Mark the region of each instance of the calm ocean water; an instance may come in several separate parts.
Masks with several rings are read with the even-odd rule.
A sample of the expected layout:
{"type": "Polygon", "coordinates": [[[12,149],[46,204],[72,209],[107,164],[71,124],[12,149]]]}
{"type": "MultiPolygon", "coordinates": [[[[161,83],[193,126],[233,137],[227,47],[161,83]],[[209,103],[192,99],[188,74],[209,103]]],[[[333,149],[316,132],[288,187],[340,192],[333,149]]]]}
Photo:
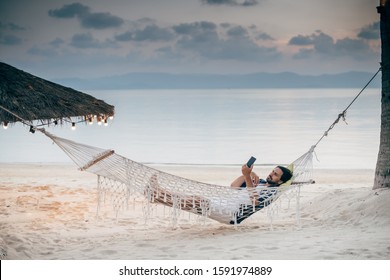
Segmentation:
{"type": "MultiPolygon", "coordinates": [[[[203,164],[242,164],[252,155],[258,158],[256,164],[290,163],[307,151],[323,134],[361,89],[232,89],[230,90],[132,90],[110,91],[91,91],[87,93],[116,106],[116,115],[107,127],[95,125],[79,124],[76,130],[72,131],[69,125],[48,128],[51,133],[80,142],[104,148],[112,148],[119,154],[140,162],[159,163],[203,164]]],[[[315,161],[315,168],[375,168],[379,144],[380,122],[380,89],[366,89],[347,114],[347,124],[341,121],[317,147],[316,152],[319,161],[315,161]]],[[[64,153],[47,138],[40,133],[30,134],[26,126],[18,124],[0,131],[0,162],[70,162],[64,153]]]]}

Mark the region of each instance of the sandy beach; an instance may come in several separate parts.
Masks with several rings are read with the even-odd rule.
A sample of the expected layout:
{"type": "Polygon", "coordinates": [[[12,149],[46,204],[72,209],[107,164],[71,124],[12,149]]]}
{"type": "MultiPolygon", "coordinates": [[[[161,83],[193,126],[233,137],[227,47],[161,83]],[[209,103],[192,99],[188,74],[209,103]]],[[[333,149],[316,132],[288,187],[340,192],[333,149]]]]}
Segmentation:
{"type": "MultiPolygon", "coordinates": [[[[144,260],[148,259],[175,260],[233,259],[304,260],[390,260],[390,190],[372,190],[374,170],[315,170],[314,177],[316,184],[302,186],[300,193],[300,227],[296,222],[296,203],[292,201],[290,207],[283,207],[273,219],[272,228],[265,210],[258,212],[237,227],[221,224],[212,220],[199,220],[185,213],[181,215],[176,226],[172,225],[171,220],[160,212],[145,221],[143,217],[144,202],[141,197],[136,197],[125,211],[120,211],[117,218],[109,203],[102,208],[97,218],[97,188],[95,175],[80,171],[72,164],[11,164],[1,163],[0,168],[0,247],[1,259],[20,260],[74,259],[81,260],[107,259],[114,260],[144,260]]],[[[228,185],[239,174],[240,168],[236,166],[153,166],[163,171],[204,182],[228,185]]],[[[270,169],[256,167],[258,174],[265,176],[270,169]]]]}

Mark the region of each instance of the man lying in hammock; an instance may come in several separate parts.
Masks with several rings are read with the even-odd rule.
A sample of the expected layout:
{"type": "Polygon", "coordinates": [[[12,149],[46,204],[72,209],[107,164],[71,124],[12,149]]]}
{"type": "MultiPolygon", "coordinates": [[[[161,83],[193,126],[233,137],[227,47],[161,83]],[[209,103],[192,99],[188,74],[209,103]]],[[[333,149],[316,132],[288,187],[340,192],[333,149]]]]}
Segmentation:
{"type": "Polygon", "coordinates": [[[160,186],[157,174],[152,176],[147,187],[148,198],[150,202],[154,202],[197,214],[204,215],[224,223],[233,224],[238,224],[254,213],[268,205],[272,202],[277,193],[277,187],[291,179],[292,173],[290,170],[282,166],[276,166],[266,178],[266,180],[260,179],[258,175],[252,171],[253,165],[249,168],[246,164],[242,166],[242,175],[240,176],[231,183],[231,191],[220,196],[200,195],[188,195],[176,192],[164,187],[160,186]]]}
{"type": "Polygon", "coordinates": [[[253,165],[249,168],[246,164],[242,166],[242,175],[235,180],[231,183],[231,187],[236,188],[253,188],[257,185],[262,184],[267,186],[271,186],[276,187],[290,180],[292,176],[292,172],[288,169],[282,166],[276,166],[267,177],[266,180],[260,179],[258,175],[252,171],[253,165]]]}

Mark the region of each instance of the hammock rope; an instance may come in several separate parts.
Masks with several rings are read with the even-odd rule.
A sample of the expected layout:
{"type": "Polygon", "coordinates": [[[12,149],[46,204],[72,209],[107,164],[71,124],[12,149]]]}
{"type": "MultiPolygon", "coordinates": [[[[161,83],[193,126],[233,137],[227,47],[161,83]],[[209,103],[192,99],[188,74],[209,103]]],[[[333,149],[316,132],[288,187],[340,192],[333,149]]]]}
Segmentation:
{"type": "Polygon", "coordinates": [[[346,108],[340,113],[336,119],[324,133],[316,143],[316,144],[312,145],[315,147],[322,141],[324,137],[328,136],[328,134],[335,126],[340,120],[342,118],[345,123],[346,121],[346,114],[348,110],[353,104],[360,96],[363,92],[370,84],[372,82],[382,69],[382,67],[380,67],[377,71],[370,79],[360,91],[354,98],[346,108]]]}
{"type": "Polygon", "coordinates": [[[313,157],[314,151],[317,146],[342,118],[345,122],[346,112],[382,69],[380,68],[346,108],[336,119],[317,142],[305,153],[289,165],[293,172],[293,176],[289,183],[276,187],[257,187],[252,191],[256,194],[256,200],[251,199],[255,194],[246,189],[235,189],[231,187],[205,183],[180,177],[160,171],[117,154],[113,151],[75,142],[71,140],[55,136],[44,129],[35,126],[2,106],[0,108],[20,119],[22,123],[30,126],[30,132],[40,131],[60,147],[81,170],[93,173],[98,176],[98,188],[99,194],[98,211],[106,199],[107,195],[110,194],[112,203],[117,213],[127,205],[129,198],[135,194],[145,197],[148,204],[145,214],[150,214],[150,205],[157,203],[169,206],[172,210],[171,215],[173,222],[177,223],[178,211],[182,210],[228,224],[238,224],[259,210],[268,206],[283,195],[290,197],[288,193],[293,193],[297,201],[297,222],[299,218],[299,207],[300,185],[312,183],[313,157]]]}

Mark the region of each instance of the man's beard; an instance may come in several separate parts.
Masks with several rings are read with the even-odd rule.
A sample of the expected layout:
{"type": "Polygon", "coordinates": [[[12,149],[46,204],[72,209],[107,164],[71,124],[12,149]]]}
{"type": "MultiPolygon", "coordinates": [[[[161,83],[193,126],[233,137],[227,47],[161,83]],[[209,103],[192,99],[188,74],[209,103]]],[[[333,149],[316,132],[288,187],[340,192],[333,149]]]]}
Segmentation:
{"type": "Polygon", "coordinates": [[[266,179],[266,182],[269,184],[273,185],[277,184],[277,183],[271,180],[270,176],[269,175],[266,179]]]}

